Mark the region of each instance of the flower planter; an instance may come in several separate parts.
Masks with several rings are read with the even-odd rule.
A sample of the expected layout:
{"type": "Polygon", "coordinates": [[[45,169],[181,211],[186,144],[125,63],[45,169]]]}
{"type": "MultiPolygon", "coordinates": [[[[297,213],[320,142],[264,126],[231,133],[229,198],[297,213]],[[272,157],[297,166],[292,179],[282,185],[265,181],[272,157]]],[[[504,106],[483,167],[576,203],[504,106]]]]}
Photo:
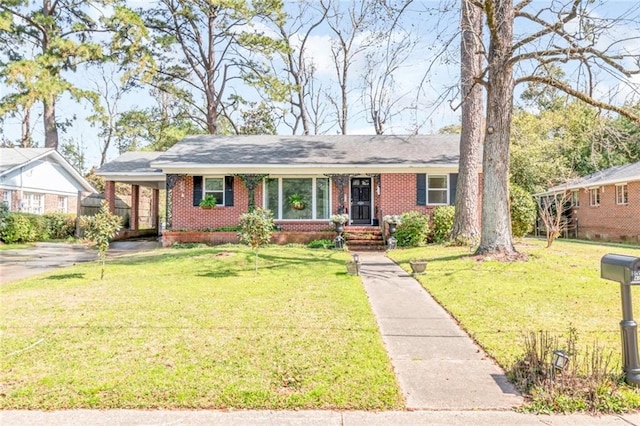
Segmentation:
{"type": "Polygon", "coordinates": [[[346,263],[347,270],[347,274],[350,275],[359,275],[360,267],[361,263],[359,262],[351,261],[346,263]]]}
{"type": "Polygon", "coordinates": [[[426,272],[427,262],[426,260],[413,260],[409,262],[413,273],[416,274],[420,274],[426,272]]]}

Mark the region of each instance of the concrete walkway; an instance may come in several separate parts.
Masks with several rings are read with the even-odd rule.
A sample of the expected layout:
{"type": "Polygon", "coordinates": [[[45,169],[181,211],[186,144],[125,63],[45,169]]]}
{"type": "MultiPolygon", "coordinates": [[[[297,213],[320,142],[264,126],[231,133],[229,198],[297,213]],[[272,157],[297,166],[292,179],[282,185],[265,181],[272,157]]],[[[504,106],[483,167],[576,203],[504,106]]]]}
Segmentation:
{"type": "Polygon", "coordinates": [[[455,321],[424,289],[415,279],[383,254],[360,252],[361,276],[407,405],[408,409],[453,410],[484,410],[507,409],[520,405],[523,400],[514,387],[507,381],[505,374],[459,326],[455,321]]]}

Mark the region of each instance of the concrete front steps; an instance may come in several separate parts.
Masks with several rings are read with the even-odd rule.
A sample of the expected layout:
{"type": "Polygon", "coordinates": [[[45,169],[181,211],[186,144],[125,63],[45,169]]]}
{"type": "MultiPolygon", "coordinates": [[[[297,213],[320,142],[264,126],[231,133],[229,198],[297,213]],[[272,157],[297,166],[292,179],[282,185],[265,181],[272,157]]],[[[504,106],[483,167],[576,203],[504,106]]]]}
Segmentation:
{"type": "Polygon", "coordinates": [[[346,226],[344,230],[344,234],[347,246],[350,251],[383,251],[386,249],[381,230],[378,226],[346,226]]]}

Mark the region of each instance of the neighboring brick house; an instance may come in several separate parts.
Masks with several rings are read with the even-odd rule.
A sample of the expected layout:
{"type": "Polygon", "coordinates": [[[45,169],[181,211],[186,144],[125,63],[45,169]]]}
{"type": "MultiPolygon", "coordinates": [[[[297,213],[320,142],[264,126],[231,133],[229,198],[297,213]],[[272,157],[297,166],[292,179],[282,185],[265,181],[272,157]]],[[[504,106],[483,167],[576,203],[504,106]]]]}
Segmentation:
{"type": "Polygon", "coordinates": [[[76,215],[79,201],[84,193],[92,193],[96,191],[56,150],[49,148],[0,148],[0,201],[6,203],[10,211],[40,214],[54,212],[71,213],[76,215]]]}
{"type": "Polygon", "coordinates": [[[571,192],[571,204],[567,209],[567,213],[577,226],[577,233],[579,238],[629,242],[640,243],[640,162],[613,167],[566,183],[549,189],[545,194],[552,194],[567,191],[571,192]]]}
{"type": "Polygon", "coordinates": [[[439,205],[454,205],[458,173],[459,135],[379,136],[324,135],[320,136],[222,136],[201,135],[187,137],[163,153],[130,153],[130,158],[122,157],[104,165],[97,173],[107,179],[107,189],[111,191],[115,182],[145,181],[145,177],[164,180],[167,191],[166,231],[197,231],[235,226],[241,214],[248,210],[250,201],[273,212],[279,230],[291,232],[325,232],[330,229],[329,219],[332,214],[343,212],[349,213],[350,226],[367,227],[380,226],[383,216],[411,211],[429,212],[439,205]],[[214,195],[219,206],[207,211],[198,206],[205,195],[214,195]],[[304,201],[302,206],[295,206],[289,201],[296,194],[304,201]],[[138,160],[137,167],[131,163],[138,160]]]}

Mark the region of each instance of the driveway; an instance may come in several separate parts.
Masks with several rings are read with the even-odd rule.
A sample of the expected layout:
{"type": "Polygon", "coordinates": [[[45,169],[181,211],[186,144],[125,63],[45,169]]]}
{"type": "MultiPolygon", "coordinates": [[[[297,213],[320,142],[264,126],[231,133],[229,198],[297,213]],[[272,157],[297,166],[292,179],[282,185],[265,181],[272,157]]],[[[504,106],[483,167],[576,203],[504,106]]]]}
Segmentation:
{"type": "MultiPolygon", "coordinates": [[[[0,251],[0,284],[3,284],[52,270],[73,265],[77,263],[97,260],[97,251],[93,248],[78,244],[56,243],[37,243],[32,247],[23,249],[7,250],[0,251]]],[[[146,240],[136,240],[132,241],[118,241],[111,243],[108,255],[111,257],[133,252],[152,250],[161,246],[159,242],[146,240]]]]}

